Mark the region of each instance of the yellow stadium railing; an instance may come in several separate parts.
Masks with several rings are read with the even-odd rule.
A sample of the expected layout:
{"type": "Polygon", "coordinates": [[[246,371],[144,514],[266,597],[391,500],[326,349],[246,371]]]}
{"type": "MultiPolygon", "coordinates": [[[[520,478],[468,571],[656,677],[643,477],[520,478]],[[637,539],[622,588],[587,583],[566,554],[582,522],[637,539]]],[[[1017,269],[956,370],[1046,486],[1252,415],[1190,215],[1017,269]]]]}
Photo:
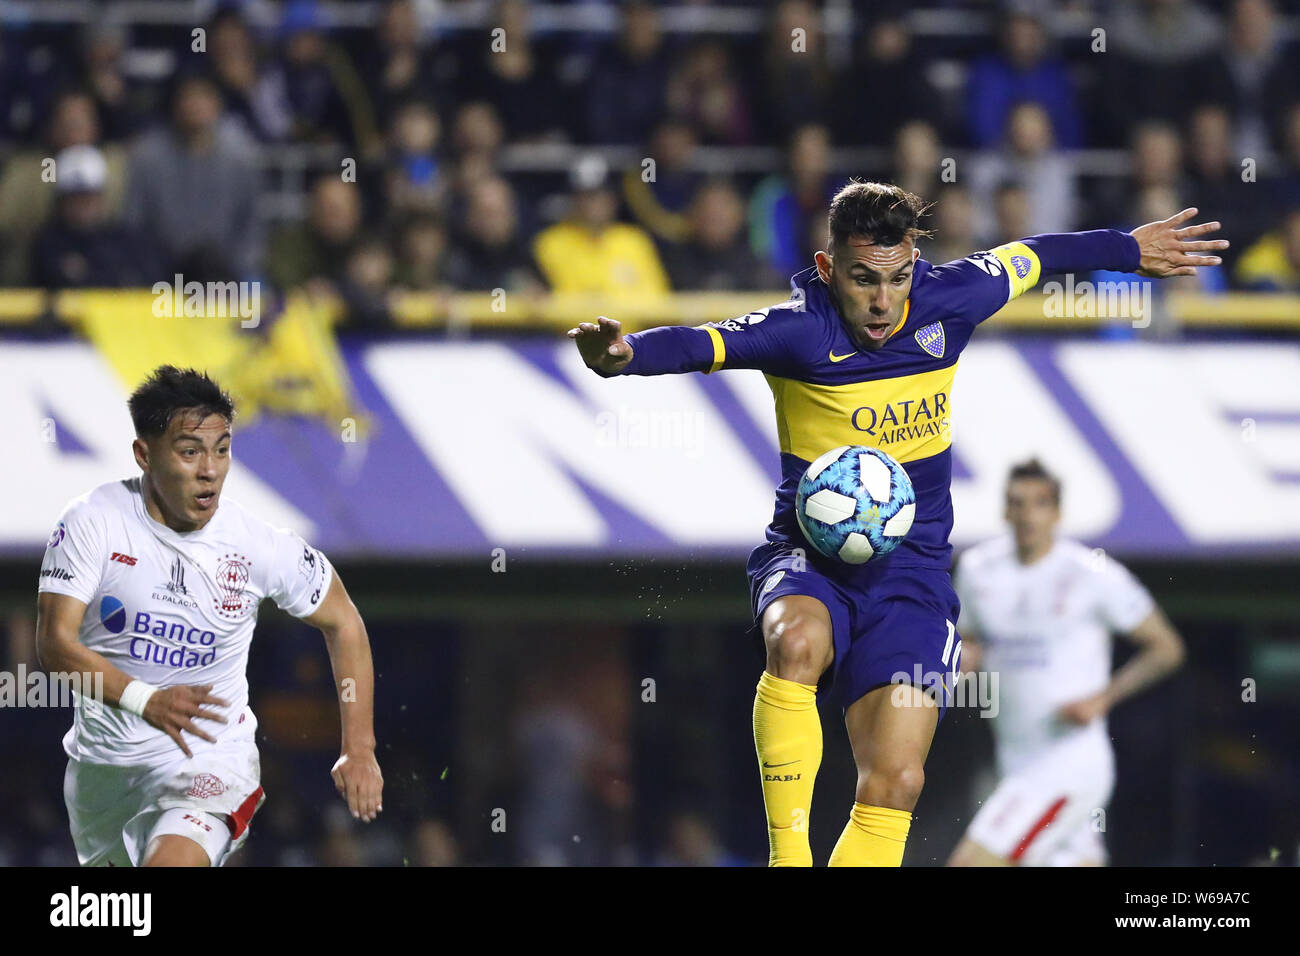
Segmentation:
{"type": "MultiPolygon", "coordinates": [[[[737,316],[788,299],[788,290],[774,290],[766,292],[704,293],[676,293],[658,297],[624,297],[601,294],[568,294],[392,292],[388,304],[395,328],[402,329],[561,331],[600,314],[619,319],[628,331],[668,324],[694,325],[737,316]]],[[[1159,303],[1169,321],[1187,327],[1300,332],[1300,295],[1233,293],[1214,295],[1170,291],[1159,303]]],[[[0,328],[30,325],[44,315],[74,327],[82,320],[82,293],[74,291],[51,293],[29,289],[0,290],[0,328]]],[[[1044,296],[1032,293],[1010,303],[990,320],[995,326],[1039,330],[1094,327],[1130,319],[1127,315],[1053,315],[1044,296]]],[[[342,302],[328,300],[321,303],[336,321],[342,316],[342,302]]]]}

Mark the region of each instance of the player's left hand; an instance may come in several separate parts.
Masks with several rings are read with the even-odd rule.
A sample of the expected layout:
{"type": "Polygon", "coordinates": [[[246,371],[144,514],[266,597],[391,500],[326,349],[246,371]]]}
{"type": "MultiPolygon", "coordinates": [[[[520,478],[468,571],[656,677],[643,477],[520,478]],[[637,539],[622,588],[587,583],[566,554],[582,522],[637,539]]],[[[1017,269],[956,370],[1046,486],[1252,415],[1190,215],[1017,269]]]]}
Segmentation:
{"type": "Polygon", "coordinates": [[[1109,709],[1109,702],[1104,694],[1098,694],[1063,705],[1058,712],[1058,717],[1064,722],[1080,725],[1086,725],[1098,717],[1105,715],[1109,709]]]}
{"type": "Polygon", "coordinates": [[[1222,263],[1220,256],[1192,254],[1228,249],[1229,240],[1196,240],[1197,237],[1218,231],[1222,227],[1218,221],[1188,226],[1182,225],[1197,214],[1197,208],[1191,206],[1166,220],[1146,224],[1135,229],[1130,233],[1138,242],[1141,255],[1138,274],[1146,277],[1163,278],[1197,274],[1197,266],[1216,266],[1222,263]]]}
{"type": "Polygon", "coordinates": [[[383,778],[373,750],[344,752],[332,768],[331,774],[337,790],[347,802],[353,817],[368,822],[373,821],[382,810],[382,798],[383,778]]]}

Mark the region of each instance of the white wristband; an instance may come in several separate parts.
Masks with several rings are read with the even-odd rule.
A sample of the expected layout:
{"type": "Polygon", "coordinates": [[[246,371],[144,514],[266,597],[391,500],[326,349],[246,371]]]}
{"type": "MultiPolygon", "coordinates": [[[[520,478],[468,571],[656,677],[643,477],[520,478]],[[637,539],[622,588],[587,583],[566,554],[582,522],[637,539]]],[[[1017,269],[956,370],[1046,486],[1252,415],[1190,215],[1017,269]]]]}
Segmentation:
{"type": "Polygon", "coordinates": [[[120,696],[118,707],[122,710],[141,716],[148,701],[159,688],[140,680],[132,680],[127,686],[120,696]]]}

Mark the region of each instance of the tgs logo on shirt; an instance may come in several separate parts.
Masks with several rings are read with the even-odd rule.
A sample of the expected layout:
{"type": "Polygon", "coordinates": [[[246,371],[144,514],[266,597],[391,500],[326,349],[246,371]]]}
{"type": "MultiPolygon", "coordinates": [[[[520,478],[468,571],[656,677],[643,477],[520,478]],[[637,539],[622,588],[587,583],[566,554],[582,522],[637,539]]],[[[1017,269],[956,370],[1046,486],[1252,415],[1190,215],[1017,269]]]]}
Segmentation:
{"type": "Polygon", "coordinates": [[[936,358],[942,358],[945,350],[945,333],[941,323],[934,322],[916,331],[915,339],[920,347],[927,353],[936,358]]]}

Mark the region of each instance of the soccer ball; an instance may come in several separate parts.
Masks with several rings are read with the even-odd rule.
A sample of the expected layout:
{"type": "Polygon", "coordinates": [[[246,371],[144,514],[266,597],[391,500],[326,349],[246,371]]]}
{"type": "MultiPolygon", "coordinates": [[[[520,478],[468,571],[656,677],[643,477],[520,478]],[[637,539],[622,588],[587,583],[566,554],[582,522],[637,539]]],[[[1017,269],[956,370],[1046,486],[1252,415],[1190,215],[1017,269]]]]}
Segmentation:
{"type": "Polygon", "coordinates": [[[795,515],[804,535],[820,554],[856,565],[892,552],[909,532],[915,516],[915,493],[909,477],[900,463],[888,454],[876,448],[856,445],[836,447],[813,461],[800,480],[796,497],[795,515]]]}

